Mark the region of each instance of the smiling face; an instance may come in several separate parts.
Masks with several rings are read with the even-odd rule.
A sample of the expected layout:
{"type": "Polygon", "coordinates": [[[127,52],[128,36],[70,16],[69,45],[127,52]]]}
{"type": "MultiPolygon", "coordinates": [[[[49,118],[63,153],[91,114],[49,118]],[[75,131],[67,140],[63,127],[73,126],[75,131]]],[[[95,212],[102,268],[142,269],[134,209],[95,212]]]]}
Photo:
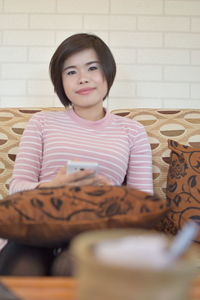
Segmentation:
{"type": "Polygon", "coordinates": [[[73,105],[75,111],[82,109],[89,108],[102,108],[103,104],[103,100],[107,92],[107,82],[102,70],[102,68],[95,50],[91,48],[92,49],[86,49],[72,55],[66,59],[63,65],[62,80],[64,90],[66,95],[70,100],[73,105]]]}

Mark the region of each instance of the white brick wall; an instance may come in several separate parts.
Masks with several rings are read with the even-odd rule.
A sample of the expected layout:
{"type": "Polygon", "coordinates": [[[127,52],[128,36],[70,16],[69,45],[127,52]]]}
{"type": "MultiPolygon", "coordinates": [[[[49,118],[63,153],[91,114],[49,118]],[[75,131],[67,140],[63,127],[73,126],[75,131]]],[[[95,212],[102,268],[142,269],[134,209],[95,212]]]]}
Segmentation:
{"type": "Polygon", "coordinates": [[[53,89],[53,88],[49,80],[29,80],[28,82],[28,86],[27,91],[28,89],[28,94],[32,96],[54,96],[53,89]]]}
{"type": "Polygon", "coordinates": [[[157,47],[162,47],[163,42],[162,33],[155,33],[139,32],[114,31],[110,32],[110,43],[111,47],[130,47],[137,48],[142,47],[146,48],[157,47]]]}
{"type": "Polygon", "coordinates": [[[45,64],[37,64],[21,63],[20,65],[15,63],[16,64],[11,64],[7,63],[3,64],[2,63],[2,68],[1,73],[3,78],[8,79],[32,79],[36,77],[36,75],[38,79],[46,79],[48,76],[48,72],[47,65],[45,64]]]}
{"type": "Polygon", "coordinates": [[[165,47],[168,48],[194,49],[199,49],[200,47],[200,34],[188,33],[168,33],[166,34],[165,35],[165,47]]]}
{"type": "Polygon", "coordinates": [[[48,13],[52,13],[56,11],[56,1],[54,0],[37,0],[33,1],[29,0],[1,0],[3,1],[4,9],[5,13],[48,13]]]}
{"type": "Polygon", "coordinates": [[[191,54],[191,61],[192,65],[200,65],[200,51],[196,50],[198,51],[192,51],[191,54]]]}
{"type": "MultiPolygon", "coordinates": [[[[189,51],[185,50],[167,49],[139,49],[137,53],[138,63],[140,64],[144,64],[165,65],[188,65],[190,62],[190,55],[189,51]]],[[[194,60],[198,60],[197,53],[196,54],[194,53],[193,61],[194,60]]]]}
{"type": "Polygon", "coordinates": [[[89,0],[57,0],[57,10],[59,13],[76,14],[89,14],[87,13],[94,14],[100,14],[105,13],[105,14],[109,13],[109,0],[103,0],[99,1],[89,0]]]}
{"type": "Polygon", "coordinates": [[[0,49],[0,63],[2,63],[2,68],[7,64],[5,63],[15,62],[19,63],[18,64],[22,62],[26,62],[27,60],[27,54],[28,50],[27,47],[18,47],[12,46],[14,47],[2,46],[1,44],[0,49]]]}
{"type": "Polygon", "coordinates": [[[138,17],[138,29],[141,31],[151,31],[158,32],[156,31],[163,32],[189,32],[190,30],[190,18],[188,17],[177,17],[155,16],[151,17],[149,16],[147,17],[138,17]]]}
{"type": "Polygon", "coordinates": [[[191,24],[191,28],[192,32],[200,32],[200,18],[192,18],[191,24]]]}
{"type": "Polygon", "coordinates": [[[150,82],[146,83],[138,83],[137,86],[137,95],[140,97],[148,97],[155,98],[159,97],[164,98],[175,98],[173,99],[180,98],[184,98],[188,99],[190,90],[189,84],[179,83],[155,83],[150,82]]]}
{"type": "Polygon", "coordinates": [[[27,29],[28,27],[28,15],[18,14],[1,14],[0,19],[0,26],[1,30],[12,29],[27,29]]]}
{"type": "Polygon", "coordinates": [[[30,28],[33,29],[45,30],[44,29],[58,30],[73,29],[71,30],[77,29],[81,30],[82,26],[82,16],[80,15],[73,15],[57,14],[53,14],[50,16],[46,14],[37,15],[33,14],[35,15],[30,16],[30,28]]]}
{"type": "MultiPolygon", "coordinates": [[[[195,99],[199,100],[200,98],[200,84],[199,83],[197,84],[192,84],[191,87],[191,96],[194,100],[195,99]]],[[[200,101],[199,102],[200,104],[200,101]]]]}
{"type": "Polygon", "coordinates": [[[195,1],[191,0],[179,1],[181,0],[174,1],[176,0],[168,0],[166,1],[165,2],[165,13],[168,15],[177,15],[182,16],[180,15],[193,16],[200,16],[200,1],[198,0],[195,1]]]}
{"type": "Polygon", "coordinates": [[[2,34],[3,36],[3,45],[16,46],[28,46],[26,47],[33,46],[50,46],[54,45],[55,39],[55,33],[50,31],[46,31],[38,30],[37,31],[33,30],[18,30],[20,31],[14,30],[16,31],[8,30],[4,30],[2,34]]]}
{"type": "Polygon", "coordinates": [[[26,93],[26,84],[25,80],[0,80],[0,88],[1,96],[10,95],[8,96],[12,95],[14,96],[25,95],[26,93]]]}
{"type": "Polygon", "coordinates": [[[84,28],[87,30],[120,30],[135,31],[136,29],[136,17],[132,16],[127,16],[115,15],[117,16],[109,15],[87,15],[85,16],[84,17],[84,28]]]}
{"type": "Polygon", "coordinates": [[[164,1],[156,0],[112,0],[110,1],[111,9],[111,13],[114,14],[119,14],[123,13],[123,14],[150,15],[158,15],[163,13],[163,9],[164,1]]]}
{"type": "Polygon", "coordinates": [[[116,80],[111,91],[107,106],[111,109],[134,107],[200,108],[200,0],[104,0],[98,1],[88,0],[0,0],[0,107],[37,106],[62,106],[54,94],[52,85],[49,79],[48,68],[49,61],[58,44],[72,34],[80,32],[91,32],[100,36],[110,47],[115,57],[118,67],[116,80]]]}
{"type": "Polygon", "coordinates": [[[0,13],[2,11],[3,5],[3,0],[0,0],[0,13]]]}

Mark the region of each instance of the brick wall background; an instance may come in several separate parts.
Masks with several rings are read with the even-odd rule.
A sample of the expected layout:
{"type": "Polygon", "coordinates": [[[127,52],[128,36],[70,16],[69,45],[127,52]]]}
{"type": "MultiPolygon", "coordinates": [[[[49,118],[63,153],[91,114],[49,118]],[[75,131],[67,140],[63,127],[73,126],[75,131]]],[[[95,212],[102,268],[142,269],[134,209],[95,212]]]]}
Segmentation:
{"type": "Polygon", "coordinates": [[[91,32],[100,36],[110,47],[116,59],[118,67],[117,77],[110,94],[109,103],[109,109],[141,107],[186,108],[200,108],[200,0],[89,0],[0,0],[0,107],[35,106],[62,106],[54,94],[48,73],[48,64],[51,56],[60,42],[71,34],[81,32],[91,32]]]}

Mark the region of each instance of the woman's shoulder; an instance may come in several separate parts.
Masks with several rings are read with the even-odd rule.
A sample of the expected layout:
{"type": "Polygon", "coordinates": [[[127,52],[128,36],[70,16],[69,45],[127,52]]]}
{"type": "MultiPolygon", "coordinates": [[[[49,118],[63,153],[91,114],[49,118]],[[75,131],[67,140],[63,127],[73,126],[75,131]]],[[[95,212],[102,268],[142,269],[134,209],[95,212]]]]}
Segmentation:
{"type": "Polygon", "coordinates": [[[127,127],[127,126],[131,128],[137,129],[144,128],[144,126],[138,121],[134,119],[132,119],[122,116],[110,113],[112,114],[113,121],[114,119],[119,125],[120,123],[123,127],[123,125],[127,127]]]}
{"type": "Polygon", "coordinates": [[[64,110],[60,111],[42,111],[34,113],[31,118],[34,119],[39,119],[37,120],[43,119],[41,120],[49,119],[66,118],[66,111],[64,110]]]}

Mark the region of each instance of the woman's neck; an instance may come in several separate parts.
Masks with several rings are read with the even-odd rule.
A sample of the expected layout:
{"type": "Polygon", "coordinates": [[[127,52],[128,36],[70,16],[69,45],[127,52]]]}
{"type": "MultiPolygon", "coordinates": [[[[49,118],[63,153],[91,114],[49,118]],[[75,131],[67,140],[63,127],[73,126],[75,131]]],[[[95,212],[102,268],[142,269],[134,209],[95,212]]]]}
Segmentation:
{"type": "Polygon", "coordinates": [[[102,105],[101,107],[89,108],[81,108],[73,107],[74,112],[80,117],[86,120],[95,121],[102,119],[105,115],[105,111],[102,105]]]}

